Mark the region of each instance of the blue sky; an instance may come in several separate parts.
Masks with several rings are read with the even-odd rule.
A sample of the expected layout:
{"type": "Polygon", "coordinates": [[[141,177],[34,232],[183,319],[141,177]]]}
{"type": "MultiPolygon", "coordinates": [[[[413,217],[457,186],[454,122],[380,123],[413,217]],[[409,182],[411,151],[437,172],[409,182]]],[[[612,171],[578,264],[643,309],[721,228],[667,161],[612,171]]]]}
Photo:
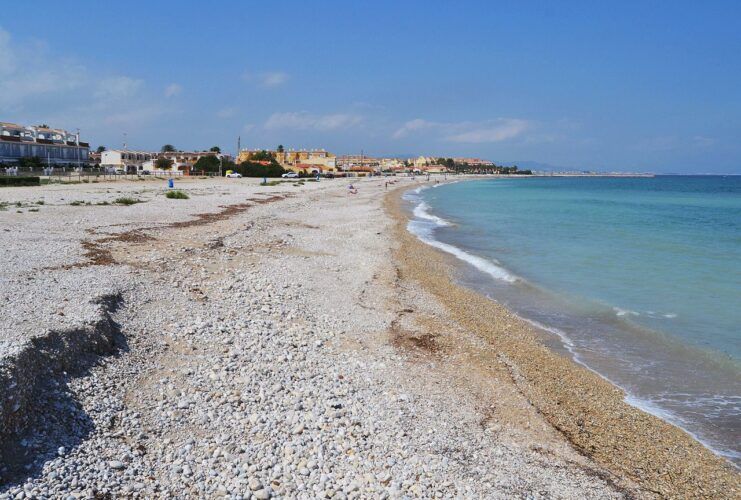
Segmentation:
{"type": "Polygon", "coordinates": [[[168,142],[182,149],[201,149],[216,145],[233,152],[239,135],[244,147],[323,147],[337,153],[364,152],[374,155],[415,155],[476,156],[500,162],[531,161],[555,165],[606,170],[741,173],[741,2],[384,2],[330,2],[130,1],[122,2],[70,1],[15,2],[4,4],[0,18],[0,120],[77,128],[95,145],[120,147],[126,132],[130,148],[155,149],[168,142]]]}

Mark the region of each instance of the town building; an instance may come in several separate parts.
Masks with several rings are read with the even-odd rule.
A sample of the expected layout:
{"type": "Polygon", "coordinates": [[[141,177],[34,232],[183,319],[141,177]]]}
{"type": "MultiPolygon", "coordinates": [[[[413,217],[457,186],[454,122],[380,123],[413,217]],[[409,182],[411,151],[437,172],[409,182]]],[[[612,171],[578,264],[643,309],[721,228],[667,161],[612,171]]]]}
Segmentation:
{"type": "Polygon", "coordinates": [[[24,159],[37,158],[44,164],[50,166],[85,166],[89,160],[89,143],[80,141],[79,133],[74,134],[62,129],[53,129],[46,126],[24,126],[12,123],[0,122],[0,163],[17,163],[24,159]]]}
{"type": "Polygon", "coordinates": [[[173,171],[178,171],[183,172],[187,175],[199,160],[204,157],[213,156],[228,161],[233,158],[229,155],[208,151],[192,152],[176,151],[174,152],[165,152],[155,153],[156,158],[166,158],[172,160],[173,163],[171,169],[173,171]]]}
{"type": "Polygon", "coordinates": [[[127,173],[139,173],[146,170],[145,163],[152,161],[156,154],[142,151],[122,150],[106,150],[101,153],[101,159],[100,164],[101,168],[109,169],[113,169],[127,173]]]}
{"type": "Polygon", "coordinates": [[[291,149],[282,151],[272,150],[244,149],[239,152],[237,159],[237,163],[248,161],[264,151],[272,155],[275,159],[283,168],[297,172],[314,173],[318,173],[335,172],[337,169],[336,156],[333,154],[323,149],[302,150],[295,150],[291,149]]]}
{"type": "Polygon", "coordinates": [[[489,167],[494,166],[494,163],[490,161],[477,158],[454,158],[454,162],[457,164],[466,164],[470,166],[477,167],[489,167]]]}
{"type": "Polygon", "coordinates": [[[362,155],[344,155],[337,158],[337,165],[340,170],[347,171],[353,171],[354,168],[362,167],[362,170],[357,171],[371,172],[380,171],[381,167],[381,160],[361,154],[362,155]]]}

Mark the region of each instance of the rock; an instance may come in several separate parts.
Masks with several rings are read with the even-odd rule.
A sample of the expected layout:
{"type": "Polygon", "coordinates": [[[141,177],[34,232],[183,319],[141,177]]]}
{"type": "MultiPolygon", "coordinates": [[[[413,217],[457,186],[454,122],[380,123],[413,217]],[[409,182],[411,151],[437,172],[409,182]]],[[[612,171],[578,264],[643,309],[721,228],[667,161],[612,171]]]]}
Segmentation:
{"type": "Polygon", "coordinates": [[[112,460],[108,462],[108,464],[111,469],[118,470],[122,470],[126,468],[126,465],[121,461],[116,460],[112,460]]]}

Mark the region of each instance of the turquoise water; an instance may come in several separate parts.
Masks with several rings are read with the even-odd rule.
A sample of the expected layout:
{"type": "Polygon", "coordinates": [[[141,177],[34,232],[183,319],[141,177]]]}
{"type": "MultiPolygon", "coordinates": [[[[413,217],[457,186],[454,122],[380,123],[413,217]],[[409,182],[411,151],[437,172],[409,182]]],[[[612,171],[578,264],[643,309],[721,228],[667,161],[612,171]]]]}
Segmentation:
{"type": "Polygon", "coordinates": [[[741,198],[741,176],[662,176],[653,178],[538,178],[496,179],[453,183],[406,194],[415,215],[408,228],[427,242],[460,258],[460,281],[505,304],[547,333],[546,342],[627,390],[629,402],[679,425],[717,452],[738,463],[741,459],[741,198]]]}

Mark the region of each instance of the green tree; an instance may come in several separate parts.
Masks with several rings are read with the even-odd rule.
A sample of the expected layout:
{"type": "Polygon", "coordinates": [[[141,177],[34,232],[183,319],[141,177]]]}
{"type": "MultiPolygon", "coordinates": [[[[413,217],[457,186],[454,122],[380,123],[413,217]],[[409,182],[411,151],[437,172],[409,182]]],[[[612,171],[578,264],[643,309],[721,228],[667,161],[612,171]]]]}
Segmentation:
{"type": "Polygon", "coordinates": [[[36,169],[41,168],[46,166],[42,160],[37,156],[32,157],[26,157],[18,159],[19,166],[23,168],[31,168],[36,169]]]}
{"type": "Polygon", "coordinates": [[[96,152],[99,154],[105,151],[106,151],[106,147],[102,145],[100,145],[99,147],[98,145],[96,152]]]}
{"type": "Polygon", "coordinates": [[[269,165],[265,165],[251,161],[246,161],[231,168],[231,169],[236,171],[245,177],[279,177],[287,171],[274,160],[269,165]]]}
{"type": "Polygon", "coordinates": [[[161,149],[161,152],[175,152],[176,150],[176,149],[173,145],[169,144],[165,144],[161,149]]]}
{"type": "Polygon", "coordinates": [[[212,152],[219,153],[221,152],[220,147],[216,146],[212,146],[209,151],[212,152]]]}
{"type": "MultiPolygon", "coordinates": [[[[214,155],[210,155],[206,156],[203,156],[194,164],[193,169],[197,171],[214,172],[218,172],[220,164],[219,159],[214,155]]],[[[223,170],[227,170],[226,166],[223,170]]]]}
{"type": "Polygon", "coordinates": [[[161,157],[162,158],[158,158],[155,162],[155,166],[157,170],[169,170],[172,166],[174,162],[172,159],[161,157]]]}
{"type": "Polygon", "coordinates": [[[281,143],[281,145],[278,145],[277,150],[277,152],[282,153],[284,152],[284,147],[281,143]]]}

